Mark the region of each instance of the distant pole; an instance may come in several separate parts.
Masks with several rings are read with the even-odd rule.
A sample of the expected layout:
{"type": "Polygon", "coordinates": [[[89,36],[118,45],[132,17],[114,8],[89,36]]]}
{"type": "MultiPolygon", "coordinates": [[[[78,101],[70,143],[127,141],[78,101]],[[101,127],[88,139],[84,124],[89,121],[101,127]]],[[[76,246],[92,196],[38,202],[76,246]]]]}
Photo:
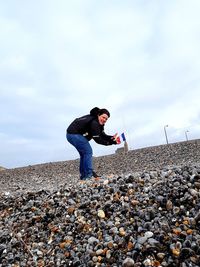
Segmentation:
{"type": "Polygon", "coordinates": [[[166,141],[167,145],[168,144],[168,140],[166,128],[167,127],[169,126],[167,125],[164,126],[164,130],[166,141]]]}
{"type": "Polygon", "coordinates": [[[186,141],[188,141],[188,135],[187,134],[189,131],[188,130],[186,131],[185,132],[186,141]]]}

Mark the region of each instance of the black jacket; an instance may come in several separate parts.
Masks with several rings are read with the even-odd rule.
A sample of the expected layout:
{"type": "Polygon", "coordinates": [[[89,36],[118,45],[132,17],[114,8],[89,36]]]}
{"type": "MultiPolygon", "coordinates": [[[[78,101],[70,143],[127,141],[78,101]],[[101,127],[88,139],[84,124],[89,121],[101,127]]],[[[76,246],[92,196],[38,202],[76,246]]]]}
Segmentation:
{"type": "Polygon", "coordinates": [[[99,144],[105,145],[109,145],[116,144],[116,142],[117,141],[113,140],[113,136],[107,135],[104,132],[104,126],[99,124],[98,119],[95,117],[91,115],[86,115],[79,118],[77,118],[71,123],[67,129],[67,133],[72,134],[80,134],[86,137],[88,141],[92,139],[94,139],[95,142],[99,144]]]}

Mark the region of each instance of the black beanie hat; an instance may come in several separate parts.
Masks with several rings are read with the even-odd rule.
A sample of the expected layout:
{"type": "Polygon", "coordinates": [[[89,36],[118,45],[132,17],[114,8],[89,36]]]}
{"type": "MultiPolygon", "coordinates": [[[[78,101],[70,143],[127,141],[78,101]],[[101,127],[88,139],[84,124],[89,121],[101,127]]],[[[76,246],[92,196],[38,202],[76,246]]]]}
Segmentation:
{"type": "Polygon", "coordinates": [[[105,114],[109,117],[110,117],[110,113],[107,109],[103,108],[101,109],[99,109],[98,114],[99,115],[105,114]]]}

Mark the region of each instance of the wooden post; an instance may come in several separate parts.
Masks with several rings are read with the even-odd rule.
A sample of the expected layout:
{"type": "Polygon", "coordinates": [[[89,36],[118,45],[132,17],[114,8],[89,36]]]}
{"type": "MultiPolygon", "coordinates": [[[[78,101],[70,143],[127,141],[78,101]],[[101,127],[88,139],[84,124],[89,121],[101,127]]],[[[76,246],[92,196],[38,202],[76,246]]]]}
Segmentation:
{"type": "Polygon", "coordinates": [[[124,152],[125,154],[128,153],[128,145],[127,141],[124,141],[124,152]]]}

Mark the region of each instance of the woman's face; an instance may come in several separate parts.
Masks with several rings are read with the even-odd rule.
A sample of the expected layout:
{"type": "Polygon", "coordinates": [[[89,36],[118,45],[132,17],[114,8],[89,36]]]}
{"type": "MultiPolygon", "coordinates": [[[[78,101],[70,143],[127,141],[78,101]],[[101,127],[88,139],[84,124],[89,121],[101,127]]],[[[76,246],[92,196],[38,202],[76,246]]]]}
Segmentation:
{"type": "Polygon", "coordinates": [[[100,125],[104,125],[108,119],[108,115],[106,114],[101,114],[103,115],[98,115],[98,120],[100,125]]]}

